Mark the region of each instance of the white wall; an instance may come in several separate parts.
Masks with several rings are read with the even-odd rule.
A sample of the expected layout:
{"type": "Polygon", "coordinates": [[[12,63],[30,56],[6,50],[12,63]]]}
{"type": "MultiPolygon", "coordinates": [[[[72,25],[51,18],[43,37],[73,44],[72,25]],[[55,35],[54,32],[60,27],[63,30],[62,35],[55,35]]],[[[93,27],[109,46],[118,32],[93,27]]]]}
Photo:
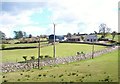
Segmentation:
{"type": "Polygon", "coordinates": [[[84,39],[85,42],[96,42],[98,39],[97,40],[97,35],[86,35],[84,39]],[[94,40],[95,38],[95,41],[94,40]]]}

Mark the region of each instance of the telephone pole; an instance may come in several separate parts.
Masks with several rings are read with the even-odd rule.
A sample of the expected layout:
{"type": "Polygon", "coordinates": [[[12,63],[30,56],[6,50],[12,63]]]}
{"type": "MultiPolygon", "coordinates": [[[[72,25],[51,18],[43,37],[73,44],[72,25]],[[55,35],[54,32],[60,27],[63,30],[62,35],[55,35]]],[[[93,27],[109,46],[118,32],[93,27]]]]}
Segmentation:
{"type": "Polygon", "coordinates": [[[94,42],[93,40],[92,52],[92,60],[94,57],[94,42]]]}
{"type": "Polygon", "coordinates": [[[38,70],[40,66],[40,64],[39,66],[40,60],[40,36],[38,36],[39,40],[38,43],[39,41],[38,48],[38,70]]]}
{"type": "Polygon", "coordinates": [[[54,27],[54,40],[53,51],[53,56],[55,59],[56,55],[55,46],[55,28],[56,24],[53,23],[54,27]]]}

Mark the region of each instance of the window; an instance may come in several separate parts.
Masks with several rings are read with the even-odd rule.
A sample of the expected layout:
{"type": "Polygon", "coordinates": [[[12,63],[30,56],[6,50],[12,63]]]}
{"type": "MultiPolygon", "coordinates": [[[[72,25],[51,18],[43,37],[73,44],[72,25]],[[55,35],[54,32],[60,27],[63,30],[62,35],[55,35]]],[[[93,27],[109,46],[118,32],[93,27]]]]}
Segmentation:
{"type": "Polygon", "coordinates": [[[89,41],[89,39],[86,40],[89,41]]]}

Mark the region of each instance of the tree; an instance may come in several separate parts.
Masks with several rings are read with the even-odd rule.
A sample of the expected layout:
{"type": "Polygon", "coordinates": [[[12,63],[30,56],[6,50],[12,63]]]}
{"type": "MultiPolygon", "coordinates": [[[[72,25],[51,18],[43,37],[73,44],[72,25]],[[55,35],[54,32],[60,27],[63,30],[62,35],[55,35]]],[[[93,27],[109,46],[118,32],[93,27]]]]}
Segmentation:
{"type": "Polygon", "coordinates": [[[81,39],[84,40],[84,36],[81,36],[81,39]]]}
{"type": "Polygon", "coordinates": [[[72,34],[76,36],[77,34],[76,33],[72,34]]]}
{"type": "Polygon", "coordinates": [[[32,38],[32,34],[29,34],[29,38],[32,38]]]}
{"type": "Polygon", "coordinates": [[[5,32],[4,34],[1,30],[0,32],[0,40],[2,40],[6,38],[5,32]]]}
{"type": "Polygon", "coordinates": [[[77,36],[80,36],[80,32],[79,33],[78,31],[77,36]]]}
{"type": "Polygon", "coordinates": [[[94,31],[95,34],[98,34],[96,33],[98,32],[94,31]]]}
{"type": "Polygon", "coordinates": [[[26,32],[20,31],[14,31],[15,37],[15,39],[20,39],[18,38],[26,37],[26,32]]]}
{"type": "Polygon", "coordinates": [[[112,35],[112,40],[114,40],[114,38],[117,33],[118,32],[114,31],[110,34],[112,35]]]}
{"type": "Polygon", "coordinates": [[[27,37],[27,36],[26,32],[23,32],[23,37],[27,37]]]}
{"type": "Polygon", "coordinates": [[[107,25],[103,23],[101,25],[100,23],[99,29],[99,33],[101,33],[103,37],[104,39],[105,37],[108,33],[109,33],[111,29],[107,27],[107,25]]]}
{"type": "Polygon", "coordinates": [[[67,37],[71,37],[73,35],[71,33],[67,33],[67,37]]]}

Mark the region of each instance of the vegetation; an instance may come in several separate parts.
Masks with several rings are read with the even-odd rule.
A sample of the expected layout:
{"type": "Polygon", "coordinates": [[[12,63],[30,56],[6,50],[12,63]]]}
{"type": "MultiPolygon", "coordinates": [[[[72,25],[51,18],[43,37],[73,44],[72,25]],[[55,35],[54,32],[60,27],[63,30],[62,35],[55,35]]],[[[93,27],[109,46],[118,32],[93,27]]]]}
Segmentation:
{"type": "MultiPolygon", "coordinates": [[[[82,51],[85,53],[91,52],[92,50],[92,45],[84,44],[67,43],[58,43],[60,44],[56,44],[56,57],[60,57],[71,56],[75,56],[77,51],[81,52],[82,51]]],[[[19,61],[24,61],[22,57],[23,56],[25,56],[23,55],[27,56],[27,59],[30,60],[31,58],[31,56],[35,56],[36,59],[38,56],[38,48],[33,48],[35,49],[23,49],[7,50],[3,50],[2,53],[2,61],[5,62],[16,62],[16,60],[19,61]]],[[[53,45],[41,48],[40,52],[42,56],[48,55],[52,57],[53,57],[53,46],[51,46],[53,45]]],[[[96,51],[99,50],[106,48],[105,46],[101,46],[95,45],[95,49],[96,51]]]]}
{"type": "Polygon", "coordinates": [[[26,37],[26,32],[20,31],[14,31],[15,37],[13,38],[18,39],[24,37],[26,37]]]}
{"type": "MultiPolygon", "coordinates": [[[[48,66],[40,67],[43,69],[37,70],[39,69],[34,69],[27,71],[11,72],[7,73],[3,73],[3,80],[1,81],[6,82],[47,82],[72,82],[70,83],[77,82],[118,82],[118,52],[117,50],[106,54],[104,54],[102,55],[93,59],[84,60],[84,61],[75,62],[67,64],[62,64],[58,65],[48,66]]],[[[120,50],[119,51],[120,53],[120,50]]]]}
{"type": "Polygon", "coordinates": [[[108,33],[110,33],[110,31],[111,29],[107,27],[107,25],[103,23],[101,25],[100,23],[99,29],[99,33],[102,33],[102,37],[105,38],[108,33]]]}
{"type": "Polygon", "coordinates": [[[112,40],[114,40],[115,36],[117,33],[118,32],[114,31],[110,34],[112,35],[112,40]]]}
{"type": "Polygon", "coordinates": [[[27,57],[28,56],[23,56],[23,57],[26,63],[27,57]]]}
{"type": "MultiPolygon", "coordinates": [[[[117,41],[120,42],[120,38],[119,40],[120,36],[120,35],[115,35],[114,39],[113,40],[113,41],[117,41]]],[[[112,35],[108,34],[110,35],[108,35],[104,38],[107,38],[112,39],[113,38],[112,35]]],[[[101,36],[101,35],[97,35],[99,39],[101,36]]]]}
{"type": "Polygon", "coordinates": [[[4,49],[6,46],[7,45],[1,44],[1,49],[4,49]]]}

